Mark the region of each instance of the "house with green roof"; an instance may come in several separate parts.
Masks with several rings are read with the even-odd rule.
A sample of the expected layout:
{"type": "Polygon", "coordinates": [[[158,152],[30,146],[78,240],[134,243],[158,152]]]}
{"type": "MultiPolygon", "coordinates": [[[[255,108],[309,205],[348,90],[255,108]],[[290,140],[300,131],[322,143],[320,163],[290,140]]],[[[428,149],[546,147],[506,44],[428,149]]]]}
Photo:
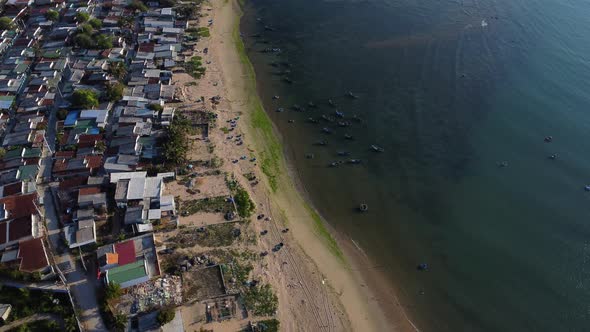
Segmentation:
{"type": "Polygon", "coordinates": [[[105,280],[107,284],[112,283],[118,284],[123,288],[134,286],[149,280],[149,278],[145,259],[142,259],[136,262],[112,268],[106,271],[106,276],[105,280]]]}

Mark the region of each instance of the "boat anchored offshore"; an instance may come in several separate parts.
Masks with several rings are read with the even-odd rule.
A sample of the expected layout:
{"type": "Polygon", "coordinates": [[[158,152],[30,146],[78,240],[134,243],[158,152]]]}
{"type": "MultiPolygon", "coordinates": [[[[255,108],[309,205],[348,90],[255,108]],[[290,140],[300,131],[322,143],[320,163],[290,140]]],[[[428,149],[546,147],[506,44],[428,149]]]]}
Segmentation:
{"type": "Polygon", "coordinates": [[[376,145],[371,145],[371,149],[376,152],[384,152],[384,149],[383,148],[376,145]]]}
{"type": "Polygon", "coordinates": [[[346,93],[346,97],[347,96],[354,99],[358,99],[358,96],[354,95],[351,91],[349,91],[346,93]]]}

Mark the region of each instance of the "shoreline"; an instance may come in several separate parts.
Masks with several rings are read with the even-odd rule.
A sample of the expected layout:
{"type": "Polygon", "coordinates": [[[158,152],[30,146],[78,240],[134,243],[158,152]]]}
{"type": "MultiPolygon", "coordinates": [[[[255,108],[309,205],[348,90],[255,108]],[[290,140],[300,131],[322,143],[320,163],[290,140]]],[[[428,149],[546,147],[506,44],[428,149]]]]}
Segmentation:
{"type": "MultiPolygon", "coordinates": [[[[365,288],[365,284],[370,284],[367,288],[369,302],[365,308],[374,313],[371,318],[380,322],[376,324],[377,330],[381,330],[385,327],[393,327],[397,331],[420,331],[406,313],[385,276],[380,271],[373,271],[369,273],[360,272],[375,265],[373,262],[351,237],[348,242],[315,208],[294,164],[289,162],[289,154],[283,151],[283,167],[287,170],[288,178],[285,185],[293,187],[298,195],[302,196],[303,204],[315,222],[314,226],[321,227],[320,231],[328,233],[317,236],[324,236],[328,243],[324,243],[337,259],[341,260],[344,269],[353,276],[356,287],[365,288]],[[383,303],[378,303],[374,295],[378,291],[381,296],[385,294],[394,300],[385,305],[390,310],[384,310],[383,303]],[[386,312],[393,313],[393,317],[386,314],[386,312]]],[[[272,125],[273,135],[278,137],[279,143],[284,139],[278,132],[265,110],[256,88],[256,81],[255,70],[248,58],[242,41],[240,37],[239,22],[243,14],[240,6],[236,21],[236,28],[238,32],[236,43],[242,44],[236,45],[238,52],[243,52],[244,59],[246,65],[252,73],[252,78],[257,101],[260,106],[264,115],[272,125]]],[[[243,6],[245,0],[238,0],[239,5],[243,6]]],[[[282,143],[281,150],[285,150],[282,143]]]]}
{"type": "MultiPolygon", "coordinates": [[[[281,323],[281,330],[358,331],[413,331],[417,330],[407,317],[385,278],[376,271],[361,273],[367,266],[371,266],[369,258],[363,255],[351,240],[346,240],[322,218],[313,206],[296,170],[289,161],[280,136],[274,124],[264,109],[258,94],[255,70],[248,57],[240,33],[243,0],[227,0],[209,4],[215,23],[211,29],[209,52],[219,65],[209,69],[205,79],[197,80],[196,88],[187,87],[188,92],[201,93],[206,90],[222,95],[229,102],[227,111],[220,111],[220,120],[238,115],[243,117],[246,125],[241,127],[244,134],[247,151],[242,151],[258,158],[256,170],[260,175],[260,184],[256,187],[245,186],[258,208],[258,212],[272,216],[275,239],[285,241],[286,247],[279,256],[273,255],[262,269],[261,273],[274,287],[279,298],[279,308],[277,317],[281,323]],[[290,227],[289,235],[281,235],[276,225],[290,227]],[[219,88],[211,88],[209,84],[219,79],[222,83],[219,88]],[[397,304],[378,298],[375,294],[382,298],[394,298],[397,304]]],[[[220,156],[227,161],[226,169],[236,174],[243,170],[242,166],[231,163],[233,153],[240,149],[226,148],[220,156]]],[[[266,237],[259,246],[271,248],[273,244],[266,237]]],[[[225,144],[225,137],[216,137],[219,143],[225,144]]],[[[255,227],[266,227],[254,221],[255,227]]]]}

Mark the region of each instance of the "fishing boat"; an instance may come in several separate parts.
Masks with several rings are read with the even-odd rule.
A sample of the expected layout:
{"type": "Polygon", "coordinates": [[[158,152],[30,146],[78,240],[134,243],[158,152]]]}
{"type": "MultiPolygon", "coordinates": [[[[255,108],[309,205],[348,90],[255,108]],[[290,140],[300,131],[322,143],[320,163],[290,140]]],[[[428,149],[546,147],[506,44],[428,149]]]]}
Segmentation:
{"type": "Polygon", "coordinates": [[[359,206],[359,210],[362,212],[367,212],[368,210],[368,205],[364,203],[361,203],[359,206]]]}
{"type": "Polygon", "coordinates": [[[292,106],[293,109],[297,111],[301,111],[302,110],[301,106],[300,106],[297,104],[296,104],[292,106]]]}
{"type": "Polygon", "coordinates": [[[347,127],[351,125],[350,122],[343,121],[339,121],[341,122],[338,122],[338,126],[341,127],[347,127]]]}
{"type": "Polygon", "coordinates": [[[280,96],[279,95],[275,95],[271,98],[274,100],[276,100],[280,99],[280,96]]]}
{"type": "Polygon", "coordinates": [[[376,152],[384,152],[384,149],[383,148],[376,145],[371,145],[371,149],[376,152]]]}
{"type": "Polygon", "coordinates": [[[308,107],[312,108],[316,108],[317,106],[316,104],[310,101],[308,104],[308,107]]]}
{"type": "Polygon", "coordinates": [[[337,154],[339,156],[347,156],[351,154],[347,151],[338,151],[337,154]]]}
{"type": "Polygon", "coordinates": [[[349,159],[347,162],[350,164],[360,164],[362,161],[359,159],[349,159]]]}
{"type": "Polygon", "coordinates": [[[287,83],[292,84],[293,82],[290,78],[286,77],[284,77],[283,80],[284,81],[287,83]]]}
{"type": "Polygon", "coordinates": [[[337,106],[336,105],[331,99],[328,99],[328,104],[333,107],[337,106]]]}
{"type": "Polygon", "coordinates": [[[359,118],[356,114],[352,116],[352,120],[356,121],[357,122],[362,122],[362,120],[363,119],[359,118]]]}
{"type": "Polygon", "coordinates": [[[305,157],[308,159],[313,159],[314,158],[314,154],[310,153],[308,155],[307,153],[305,157]]]}
{"type": "Polygon", "coordinates": [[[332,133],[331,129],[330,129],[326,127],[324,127],[323,129],[322,127],[322,132],[327,134],[331,134],[332,133]]]}
{"type": "Polygon", "coordinates": [[[345,133],[344,138],[348,140],[353,140],[353,136],[349,135],[350,134],[346,134],[345,133]]]}
{"type": "Polygon", "coordinates": [[[314,123],[315,124],[319,122],[319,121],[310,117],[306,120],[310,123],[314,123]]]}
{"type": "Polygon", "coordinates": [[[317,141],[313,144],[321,146],[326,146],[328,144],[327,141],[323,140],[319,140],[321,141],[317,141]]]}
{"type": "Polygon", "coordinates": [[[335,112],[336,116],[340,117],[341,118],[345,117],[344,116],[344,113],[337,110],[335,112]]]}
{"type": "Polygon", "coordinates": [[[322,119],[328,121],[328,122],[332,122],[335,121],[326,115],[322,115],[321,117],[322,119]]]}
{"type": "Polygon", "coordinates": [[[279,108],[275,111],[278,112],[284,112],[284,108],[279,108]]]}
{"type": "Polygon", "coordinates": [[[351,98],[356,99],[359,97],[355,95],[350,91],[349,90],[346,94],[346,96],[350,97],[351,98]]]}

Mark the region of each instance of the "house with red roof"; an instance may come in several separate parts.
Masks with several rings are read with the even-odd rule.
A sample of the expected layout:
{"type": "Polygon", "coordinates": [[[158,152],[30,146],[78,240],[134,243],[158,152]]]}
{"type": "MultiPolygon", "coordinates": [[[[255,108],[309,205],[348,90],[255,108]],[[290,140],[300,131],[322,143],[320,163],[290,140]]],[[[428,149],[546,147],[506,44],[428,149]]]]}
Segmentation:
{"type": "Polygon", "coordinates": [[[106,245],[97,249],[97,259],[100,273],[106,283],[117,283],[123,288],[130,287],[142,283],[160,275],[160,267],[155,245],[154,235],[151,233],[135,237],[113,244],[106,245]]]}

